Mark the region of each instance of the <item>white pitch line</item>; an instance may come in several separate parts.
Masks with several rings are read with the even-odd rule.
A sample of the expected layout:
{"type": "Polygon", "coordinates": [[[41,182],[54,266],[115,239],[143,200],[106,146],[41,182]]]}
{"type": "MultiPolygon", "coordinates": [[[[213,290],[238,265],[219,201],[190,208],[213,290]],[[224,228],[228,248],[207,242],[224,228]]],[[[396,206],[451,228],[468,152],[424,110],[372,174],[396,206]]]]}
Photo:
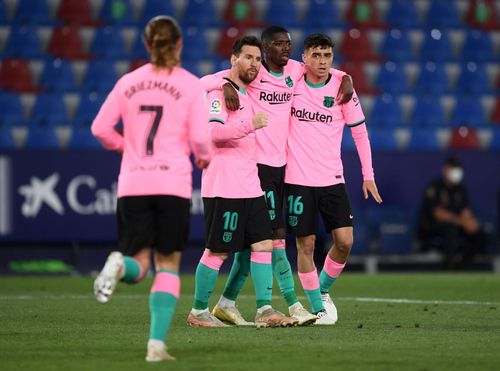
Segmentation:
{"type": "MultiPolygon", "coordinates": [[[[423,300],[400,298],[387,298],[365,297],[334,297],[335,301],[347,301],[354,302],[377,303],[404,304],[432,304],[455,305],[500,305],[500,302],[463,300],[459,301],[443,300],[423,300]]],[[[45,299],[69,299],[73,300],[94,299],[93,295],[87,295],[0,295],[0,300],[22,300],[45,299]]],[[[148,295],[147,293],[141,294],[122,294],[118,293],[116,296],[117,299],[127,299],[134,300],[143,298],[148,295]]],[[[256,296],[250,295],[241,295],[237,298],[244,300],[254,300],[256,296]]],[[[272,299],[279,299],[282,297],[278,295],[273,295],[272,299]]],[[[297,297],[302,300],[307,299],[303,296],[297,297]]]]}

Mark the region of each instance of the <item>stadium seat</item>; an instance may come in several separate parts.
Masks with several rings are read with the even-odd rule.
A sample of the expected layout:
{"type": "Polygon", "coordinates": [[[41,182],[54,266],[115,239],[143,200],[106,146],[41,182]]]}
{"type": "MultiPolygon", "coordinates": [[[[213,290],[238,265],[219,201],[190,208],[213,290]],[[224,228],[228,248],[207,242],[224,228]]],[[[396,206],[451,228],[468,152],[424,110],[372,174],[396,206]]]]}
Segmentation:
{"type": "Polygon", "coordinates": [[[41,79],[41,84],[44,89],[50,92],[74,92],[76,89],[75,80],[75,76],[70,62],[62,59],[56,59],[52,60],[46,60],[41,79]]]}
{"type": "Polygon", "coordinates": [[[24,149],[45,150],[60,149],[59,141],[52,127],[39,126],[35,125],[31,125],[29,128],[26,140],[24,144],[24,149]]]}
{"type": "Polygon", "coordinates": [[[378,74],[376,80],[375,86],[383,92],[388,93],[396,94],[401,93],[407,93],[409,89],[404,69],[402,64],[392,61],[388,61],[380,65],[380,69],[378,74]]]}
{"type": "Polygon", "coordinates": [[[418,128],[411,130],[411,134],[407,149],[409,150],[433,151],[441,150],[441,145],[437,137],[435,128],[418,128]]]}
{"type": "Polygon", "coordinates": [[[500,98],[497,97],[496,100],[495,106],[493,109],[493,110],[490,121],[495,124],[500,125],[500,98]]]}
{"type": "Polygon", "coordinates": [[[55,57],[73,60],[84,59],[88,59],[88,55],[84,51],[82,41],[79,32],[79,28],[75,26],[64,26],[60,27],[54,28],[47,48],[47,53],[51,54],[55,57]]]}
{"type": "Polygon", "coordinates": [[[259,28],[263,26],[260,23],[257,18],[257,10],[253,0],[229,0],[224,10],[223,16],[223,20],[230,25],[246,28],[251,27],[259,28]]]}
{"type": "Polygon", "coordinates": [[[327,0],[311,0],[308,8],[306,12],[305,19],[306,24],[310,27],[318,27],[329,28],[342,25],[342,22],[340,21],[338,12],[336,4],[331,1],[327,0]]]}
{"type": "Polygon", "coordinates": [[[454,1],[446,0],[433,0],[430,4],[427,14],[425,18],[425,22],[426,26],[431,27],[441,27],[445,28],[452,27],[456,27],[460,26],[458,11],[454,1]]]}
{"type": "Polygon", "coordinates": [[[374,0],[351,0],[349,4],[348,8],[346,12],[346,20],[351,26],[359,28],[371,28],[382,27],[383,25],[379,20],[378,11],[374,0]]]}
{"type": "Polygon", "coordinates": [[[387,32],[381,46],[380,54],[390,60],[401,61],[406,61],[411,59],[412,55],[411,44],[407,34],[407,31],[403,29],[398,29],[394,28],[387,32]]]}
{"type": "Polygon", "coordinates": [[[0,151],[7,150],[12,150],[16,149],[16,144],[13,136],[10,127],[0,125],[0,151]]]}
{"type": "Polygon", "coordinates": [[[366,78],[365,74],[362,68],[362,64],[358,63],[350,62],[346,62],[339,65],[338,69],[347,73],[352,77],[355,89],[358,94],[379,94],[380,92],[376,89],[369,87],[366,78]]]}
{"type": "Polygon", "coordinates": [[[37,96],[31,115],[31,121],[38,126],[67,126],[69,123],[68,112],[62,94],[50,93],[45,93],[37,96]]]}
{"type": "Polygon", "coordinates": [[[182,53],[183,59],[190,60],[197,60],[209,58],[211,55],[207,41],[206,36],[205,38],[204,28],[191,26],[183,30],[183,48],[182,53]]]}
{"type": "Polygon", "coordinates": [[[245,34],[245,30],[238,28],[234,27],[230,27],[224,30],[221,30],[220,34],[220,38],[216,45],[215,54],[219,57],[227,59],[231,56],[232,52],[232,46],[234,42],[237,39],[241,37],[245,34]]]}
{"type": "Polygon", "coordinates": [[[182,67],[198,77],[202,77],[202,75],[199,67],[199,63],[196,61],[185,61],[183,62],[182,63],[182,67]]]}
{"type": "Polygon", "coordinates": [[[442,61],[453,61],[454,57],[452,51],[450,40],[449,40],[447,31],[434,28],[426,31],[424,36],[424,40],[419,54],[422,61],[424,62],[429,61],[433,61],[437,62],[442,61]]]}
{"type": "Polygon", "coordinates": [[[149,54],[145,46],[142,33],[138,32],[131,51],[130,54],[130,58],[135,59],[149,59],[149,54]]]}
{"type": "Polygon", "coordinates": [[[3,89],[13,91],[20,93],[37,93],[40,89],[33,84],[33,79],[29,65],[27,61],[23,59],[9,58],[2,60],[0,70],[0,88],[3,89]]]}
{"type": "Polygon", "coordinates": [[[403,0],[392,0],[388,12],[386,16],[386,22],[393,27],[402,28],[418,28],[420,25],[418,18],[417,10],[413,1],[403,0]]]}
{"type": "Polygon", "coordinates": [[[163,15],[169,15],[175,17],[175,9],[173,4],[173,0],[146,0],[142,9],[140,20],[140,27],[144,26],[154,17],[160,14],[163,15]]]}
{"type": "Polygon", "coordinates": [[[449,92],[449,83],[447,75],[443,64],[429,61],[420,65],[420,71],[415,84],[415,90],[417,93],[435,95],[440,94],[444,94],[449,92]]]}
{"type": "Polygon", "coordinates": [[[104,93],[109,93],[112,89],[118,78],[116,70],[113,61],[102,59],[104,60],[95,60],[88,63],[86,72],[84,76],[82,86],[81,85],[82,92],[90,92],[94,91],[104,93]]]}
{"type": "Polygon", "coordinates": [[[33,26],[15,26],[10,28],[11,31],[3,54],[9,57],[24,58],[29,59],[40,58],[42,55],[42,49],[40,39],[38,35],[37,28],[33,26]]]}
{"type": "Polygon", "coordinates": [[[349,61],[361,61],[365,62],[372,61],[379,61],[381,58],[374,54],[372,47],[372,44],[368,37],[366,30],[352,28],[345,33],[342,43],[339,50],[339,54],[344,57],[349,61]]]}
{"type": "Polygon", "coordinates": [[[469,4],[467,9],[465,18],[468,24],[474,28],[489,29],[498,29],[498,25],[495,4],[493,0],[473,0],[468,2],[469,4]]]}
{"type": "Polygon", "coordinates": [[[381,127],[392,128],[401,126],[403,124],[402,111],[398,101],[397,97],[390,94],[385,93],[377,97],[370,115],[369,121],[371,126],[377,127],[381,127]]]}
{"type": "Polygon", "coordinates": [[[73,127],[70,139],[68,146],[69,149],[81,150],[98,149],[103,149],[102,145],[99,142],[92,134],[89,127],[73,127]]]}
{"type": "Polygon", "coordinates": [[[122,36],[120,27],[103,27],[96,30],[91,46],[90,51],[91,55],[96,58],[125,59],[125,45],[122,36]]]}
{"type": "Polygon", "coordinates": [[[494,49],[492,40],[489,32],[477,30],[469,30],[462,48],[461,55],[462,59],[468,61],[487,62],[495,60],[494,49]]]}
{"type": "Polygon", "coordinates": [[[7,92],[0,92],[0,106],[2,110],[0,117],[0,126],[4,126],[8,127],[20,125],[24,125],[25,123],[22,103],[19,94],[7,92]]]}
{"type": "Polygon", "coordinates": [[[369,136],[371,147],[373,151],[394,151],[399,149],[399,146],[395,137],[393,129],[381,128],[377,128],[373,127],[369,129],[369,136]]]}
{"type": "Polygon", "coordinates": [[[478,134],[475,128],[468,127],[464,126],[460,126],[453,129],[448,147],[448,149],[459,150],[480,150],[481,147],[479,139],[478,134]]]}
{"type": "Polygon", "coordinates": [[[7,22],[8,20],[8,16],[7,9],[6,0],[0,0],[0,24],[3,24],[7,22]]]}
{"type": "Polygon", "coordinates": [[[426,95],[424,96],[418,96],[416,103],[414,107],[411,119],[411,123],[413,127],[417,128],[422,127],[439,127],[445,124],[444,112],[439,100],[436,96],[432,95],[426,95]]]}
{"type": "Polygon", "coordinates": [[[491,140],[489,144],[489,148],[487,149],[491,150],[500,151],[500,128],[493,128],[492,132],[492,136],[491,140]]]}
{"type": "Polygon", "coordinates": [[[50,7],[47,0],[39,0],[35,1],[31,0],[18,0],[17,6],[14,19],[15,23],[20,24],[52,25],[53,23],[50,12],[50,7]]]}
{"type": "Polygon", "coordinates": [[[483,64],[472,62],[468,62],[462,65],[461,72],[457,82],[456,89],[457,92],[463,94],[469,94],[473,95],[478,94],[484,94],[491,93],[492,89],[490,86],[490,81],[487,74],[485,66],[483,64]]]}
{"type": "Polygon", "coordinates": [[[299,14],[294,2],[285,1],[281,0],[270,0],[266,9],[264,18],[264,22],[269,25],[280,25],[286,28],[291,27],[295,27],[299,26],[299,14]]]}
{"type": "Polygon", "coordinates": [[[185,6],[181,20],[182,26],[196,26],[202,28],[208,26],[219,26],[217,14],[212,0],[186,0],[187,4],[185,6]]]}
{"type": "Polygon", "coordinates": [[[99,19],[107,25],[115,25],[130,26],[134,25],[133,13],[133,9],[131,5],[130,0],[104,0],[100,13],[99,19]]]}
{"type": "Polygon", "coordinates": [[[97,92],[81,93],[80,98],[79,104],[76,110],[75,116],[73,122],[73,127],[83,127],[88,128],[90,127],[106,97],[106,94],[97,92]]]}
{"type": "Polygon", "coordinates": [[[474,127],[480,127],[484,125],[486,121],[485,114],[480,98],[476,96],[460,96],[456,101],[455,108],[453,112],[453,116],[451,122],[452,126],[457,127],[461,126],[474,127]]]}
{"type": "Polygon", "coordinates": [[[71,25],[71,24],[81,26],[98,26],[100,22],[94,20],[92,14],[92,9],[89,0],[61,0],[61,2],[57,12],[57,18],[61,20],[66,24],[71,25]]]}

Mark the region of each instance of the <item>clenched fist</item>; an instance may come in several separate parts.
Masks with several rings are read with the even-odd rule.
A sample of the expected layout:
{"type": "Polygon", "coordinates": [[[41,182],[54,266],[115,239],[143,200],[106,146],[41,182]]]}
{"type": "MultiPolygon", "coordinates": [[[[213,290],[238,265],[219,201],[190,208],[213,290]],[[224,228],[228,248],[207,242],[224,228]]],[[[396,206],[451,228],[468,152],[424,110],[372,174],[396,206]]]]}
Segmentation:
{"type": "Polygon", "coordinates": [[[267,126],[268,122],[268,114],[265,112],[259,112],[253,117],[252,121],[255,128],[258,129],[262,128],[267,126]]]}

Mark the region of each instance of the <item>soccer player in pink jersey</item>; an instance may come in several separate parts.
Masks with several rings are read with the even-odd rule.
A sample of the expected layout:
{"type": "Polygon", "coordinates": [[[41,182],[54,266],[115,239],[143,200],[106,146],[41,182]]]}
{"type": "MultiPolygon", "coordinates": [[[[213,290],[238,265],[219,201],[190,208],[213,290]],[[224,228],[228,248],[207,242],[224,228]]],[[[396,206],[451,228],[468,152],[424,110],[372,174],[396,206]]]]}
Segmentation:
{"type": "Polygon", "coordinates": [[[344,126],[349,126],[354,139],[361,163],[363,178],[363,191],[365,199],[371,194],[377,203],[382,202],[374,180],[369,139],[359,99],[355,93],[351,101],[340,106],[336,101],[335,96],[341,82],[337,75],[329,73],[333,59],[333,43],[329,37],[323,34],[313,34],[305,38],[303,60],[306,66],[306,74],[298,82],[292,103],[290,125],[287,147],[287,162],[285,176],[285,193],[287,202],[286,217],[288,229],[296,236],[299,278],[317,319],[316,324],[331,325],[337,321],[337,311],[329,295],[329,289],[344,268],[353,243],[353,218],[350,202],[345,188],[341,155],[341,143],[344,126]],[[313,258],[319,210],[326,231],[330,231],[334,242],[329,251],[319,278],[313,258]]]}
{"type": "Polygon", "coordinates": [[[158,16],[149,21],[144,32],[144,43],[151,56],[151,62],[124,76],[118,81],[103,104],[92,125],[92,132],[106,148],[123,154],[118,182],[118,205],[117,210],[119,245],[123,253],[116,251],[111,253],[94,283],[94,291],[97,300],[102,303],[108,302],[118,281],[135,283],[143,279],[150,268],[151,255],[153,255],[156,273],[150,293],[149,303],[151,319],[146,361],[152,362],[174,360],[168,353],[165,341],[180,292],[180,280],[178,275],[181,253],[187,241],[189,230],[190,201],[192,190],[192,166],[189,156],[192,148],[198,168],[205,168],[211,159],[212,149],[209,133],[206,124],[208,117],[205,107],[205,93],[197,77],[180,67],[180,56],[182,45],[181,31],[176,21],[169,16],[158,16]],[[123,124],[123,136],[114,129],[121,117],[123,124]]]}
{"type": "Polygon", "coordinates": [[[215,149],[214,157],[209,167],[203,171],[201,192],[204,204],[206,243],[206,248],[196,270],[194,303],[187,319],[188,325],[200,327],[222,327],[226,325],[208,311],[208,303],[216,282],[221,265],[230,253],[242,251],[249,246],[250,270],[256,293],[257,309],[254,324],[258,327],[294,326],[298,321],[292,317],[288,317],[277,311],[271,306],[272,286],[272,228],[258,176],[256,142],[256,133],[267,125],[267,113],[255,112],[246,91],[247,87],[257,77],[261,64],[261,42],[253,36],[247,36],[236,41],[233,46],[231,61],[231,69],[227,79],[238,92],[241,105],[237,111],[230,111],[226,108],[221,90],[214,90],[208,94],[210,130],[215,149]]]}
{"type": "MultiPolygon", "coordinates": [[[[304,73],[304,65],[289,58],[291,50],[291,39],[288,30],[278,26],[270,26],[263,31],[261,37],[264,55],[263,64],[258,76],[248,87],[248,95],[252,104],[256,110],[269,113],[269,125],[264,129],[256,132],[257,146],[257,158],[260,182],[263,189],[273,228],[273,272],[289,310],[289,314],[299,319],[299,325],[307,325],[316,321],[316,316],[308,312],[297,299],[292,270],[285,251],[285,225],[282,214],[285,166],[286,162],[286,144],[292,95],[298,81],[304,73]]],[[[248,250],[236,253],[232,268],[222,296],[213,310],[213,314],[219,318],[237,325],[245,325],[246,322],[236,307],[235,301],[248,275],[250,268],[248,250]]],[[[340,71],[332,70],[332,73],[337,74],[343,79],[344,84],[339,90],[338,98],[342,101],[350,100],[351,78],[340,71]]],[[[208,88],[216,89],[221,84],[219,79],[227,75],[229,71],[222,71],[214,75],[205,77],[201,80],[206,82],[208,88]]],[[[238,107],[238,99],[232,99],[233,87],[225,90],[227,106],[238,107]]]]}

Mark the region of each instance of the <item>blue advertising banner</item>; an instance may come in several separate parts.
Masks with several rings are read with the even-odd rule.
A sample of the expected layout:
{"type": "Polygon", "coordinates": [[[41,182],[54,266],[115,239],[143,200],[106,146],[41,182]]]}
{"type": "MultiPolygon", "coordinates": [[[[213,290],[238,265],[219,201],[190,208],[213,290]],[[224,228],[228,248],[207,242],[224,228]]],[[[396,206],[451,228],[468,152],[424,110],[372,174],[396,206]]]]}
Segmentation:
{"type": "MultiPolygon", "coordinates": [[[[17,151],[0,153],[0,242],[17,241],[89,241],[116,241],[115,209],[116,205],[116,184],[121,157],[113,152],[98,151],[17,151]]],[[[378,152],[373,155],[377,185],[386,205],[415,210],[419,206],[426,183],[440,175],[442,161],[447,155],[441,152],[429,153],[403,152],[391,153],[378,152]]],[[[473,206],[492,215],[496,215],[500,188],[500,156],[498,152],[466,152],[458,154],[463,161],[465,170],[465,183],[469,189],[473,206]]],[[[360,165],[356,152],[343,152],[345,176],[353,207],[361,209],[375,205],[373,200],[364,200],[361,189],[362,183],[360,165]]],[[[193,179],[194,189],[192,208],[191,241],[202,241],[204,237],[202,206],[200,195],[200,172],[195,170],[193,179]]]]}

